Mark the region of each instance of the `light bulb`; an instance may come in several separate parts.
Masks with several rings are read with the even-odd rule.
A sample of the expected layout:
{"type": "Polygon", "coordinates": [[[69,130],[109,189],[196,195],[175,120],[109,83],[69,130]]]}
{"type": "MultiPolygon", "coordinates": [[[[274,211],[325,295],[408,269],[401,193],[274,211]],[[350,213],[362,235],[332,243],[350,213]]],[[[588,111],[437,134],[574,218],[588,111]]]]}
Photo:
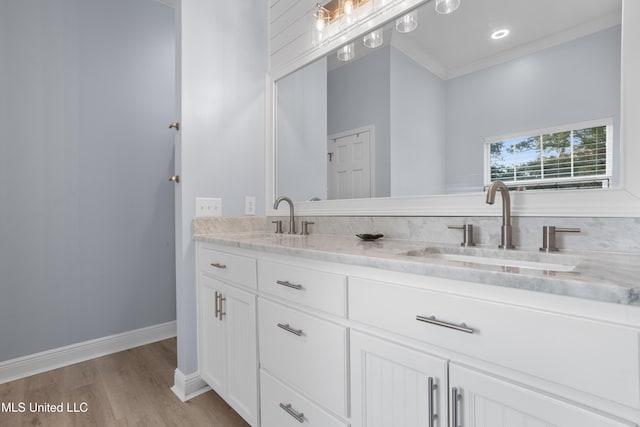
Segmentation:
{"type": "Polygon", "coordinates": [[[316,28],[318,31],[322,31],[325,27],[325,20],[323,16],[319,15],[316,20],[316,28]]]}
{"type": "Polygon", "coordinates": [[[353,4],[353,0],[346,0],[344,3],[343,8],[345,15],[350,15],[353,11],[354,6],[353,4]]]}

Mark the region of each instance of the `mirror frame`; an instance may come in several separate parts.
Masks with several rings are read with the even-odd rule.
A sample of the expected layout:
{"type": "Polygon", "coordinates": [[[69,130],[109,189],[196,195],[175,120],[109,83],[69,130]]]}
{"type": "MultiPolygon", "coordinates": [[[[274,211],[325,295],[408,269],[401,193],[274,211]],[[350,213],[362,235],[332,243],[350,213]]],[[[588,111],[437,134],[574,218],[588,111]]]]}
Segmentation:
{"type": "MultiPolygon", "coordinates": [[[[514,192],[511,196],[513,216],[592,217],[640,217],[640,119],[640,66],[640,2],[636,0],[622,0],[622,52],[621,75],[621,175],[621,187],[612,189],[527,192],[514,192]]],[[[484,193],[462,193],[424,196],[311,201],[295,201],[296,214],[303,216],[500,216],[501,204],[486,205],[484,193]]],[[[276,161],[276,113],[277,81],[289,74],[322,57],[348,41],[364,34],[368,29],[382,24],[430,0],[413,0],[369,20],[365,29],[360,27],[347,32],[325,46],[311,51],[284,67],[271,69],[271,76],[267,76],[267,89],[265,165],[265,213],[270,216],[284,215],[283,211],[273,210],[273,203],[276,197],[277,168],[276,161]]]]}

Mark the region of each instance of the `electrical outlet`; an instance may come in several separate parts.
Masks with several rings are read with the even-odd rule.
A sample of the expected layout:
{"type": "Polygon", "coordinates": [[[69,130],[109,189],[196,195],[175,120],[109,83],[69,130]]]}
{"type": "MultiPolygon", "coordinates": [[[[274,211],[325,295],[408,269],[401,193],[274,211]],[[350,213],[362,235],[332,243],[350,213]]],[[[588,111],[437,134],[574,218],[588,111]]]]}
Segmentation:
{"type": "Polygon", "coordinates": [[[222,212],[222,198],[196,198],[196,217],[217,217],[221,216],[222,212]]]}
{"type": "Polygon", "coordinates": [[[256,197],[254,196],[245,196],[245,215],[255,215],[256,213],[256,197]]]}

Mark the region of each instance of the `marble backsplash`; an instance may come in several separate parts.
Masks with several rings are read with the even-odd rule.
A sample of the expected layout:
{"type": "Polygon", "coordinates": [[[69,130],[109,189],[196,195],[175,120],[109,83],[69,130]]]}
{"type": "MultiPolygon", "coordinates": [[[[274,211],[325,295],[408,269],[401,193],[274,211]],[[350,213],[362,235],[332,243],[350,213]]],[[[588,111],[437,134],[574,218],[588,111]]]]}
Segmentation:
{"type": "MultiPolygon", "coordinates": [[[[315,222],[309,228],[311,234],[334,235],[353,235],[361,233],[380,233],[392,239],[454,244],[462,241],[462,230],[448,229],[448,225],[472,224],[474,228],[474,241],[480,246],[497,246],[500,240],[501,217],[326,217],[296,217],[298,231],[302,220],[315,222]]],[[[536,250],[542,245],[542,227],[546,225],[581,229],[581,233],[557,233],[557,246],[561,249],[585,251],[632,253],[640,253],[640,218],[570,217],[512,217],[513,243],[519,249],[536,250]]],[[[224,218],[195,218],[193,225],[195,234],[207,234],[231,232],[275,232],[275,225],[270,222],[276,217],[254,217],[224,218]]],[[[285,233],[288,227],[288,217],[277,217],[283,220],[285,233]]]]}
{"type": "MultiPolygon", "coordinates": [[[[497,246],[500,241],[500,233],[501,217],[305,217],[296,219],[315,222],[309,228],[311,234],[350,235],[362,233],[382,233],[388,238],[439,243],[456,243],[462,241],[462,230],[446,228],[450,225],[472,224],[474,229],[474,240],[478,245],[497,246]]],[[[512,217],[513,244],[520,249],[538,250],[542,243],[542,227],[546,225],[581,229],[580,233],[557,233],[556,241],[559,248],[568,250],[640,253],[640,218],[530,217],[512,217]]],[[[270,223],[275,218],[269,218],[266,223],[268,232],[273,232],[276,226],[270,223]]],[[[287,228],[287,218],[284,218],[285,232],[287,228]]]]}

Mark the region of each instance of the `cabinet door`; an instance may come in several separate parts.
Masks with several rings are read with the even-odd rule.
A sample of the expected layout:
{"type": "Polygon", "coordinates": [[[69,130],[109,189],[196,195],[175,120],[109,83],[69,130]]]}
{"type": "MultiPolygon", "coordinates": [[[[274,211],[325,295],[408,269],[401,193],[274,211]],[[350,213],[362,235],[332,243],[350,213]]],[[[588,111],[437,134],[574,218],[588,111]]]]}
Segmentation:
{"type": "Polygon", "coordinates": [[[203,276],[199,277],[198,313],[199,355],[198,361],[200,374],[204,381],[221,396],[225,396],[226,392],[226,327],[223,320],[216,316],[216,292],[221,296],[224,292],[225,286],[222,282],[203,276]]]}
{"type": "Polygon", "coordinates": [[[351,332],[351,377],[352,427],[447,427],[447,364],[445,360],[357,332],[351,332]],[[433,414],[433,420],[430,424],[430,414],[433,414]],[[429,390],[431,382],[434,388],[429,390]]]}
{"type": "Polygon", "coordinates": [[[451,363],[449,371],[449,380],[451,388],[450,396],[452,420],[452,427],[574,427],[611,427],[634,426],[634,424],[609,418],[547,395],[525,388],[493,376],[451,363]],[[458,423],[454,423],[456,417],[458,423]]]}
{"type": "Polygon", "coordinates": [[[231,286],[225,286],[223,306],[223,322],[226,326],[226,338],[227,381],[226,388],[227,392],[225,399],[230,406],[252,425],[256,425],[257,416],[258,388],[257,383],[258,373],[256,323],[256,296],[231,286]]]}

